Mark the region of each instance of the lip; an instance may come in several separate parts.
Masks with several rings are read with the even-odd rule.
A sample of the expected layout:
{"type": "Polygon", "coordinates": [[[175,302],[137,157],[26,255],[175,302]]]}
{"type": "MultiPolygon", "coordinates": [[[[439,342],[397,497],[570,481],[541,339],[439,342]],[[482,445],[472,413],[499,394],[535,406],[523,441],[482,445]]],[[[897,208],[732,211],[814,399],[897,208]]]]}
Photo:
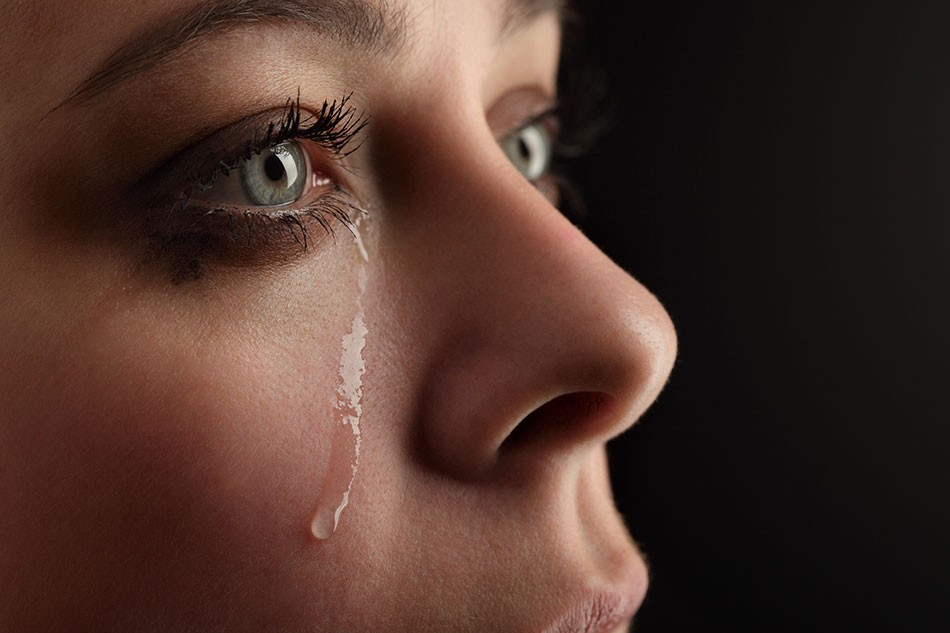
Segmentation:
{"type": "Polygon", "coordinates": [[[568,608],[554,623],[544,629],[541,633],[611,633],[632,619],[642,600],[644,588],[637,583],[626,583],[625,587],[614,590],[589,593],[571,604],[568,608]]]}

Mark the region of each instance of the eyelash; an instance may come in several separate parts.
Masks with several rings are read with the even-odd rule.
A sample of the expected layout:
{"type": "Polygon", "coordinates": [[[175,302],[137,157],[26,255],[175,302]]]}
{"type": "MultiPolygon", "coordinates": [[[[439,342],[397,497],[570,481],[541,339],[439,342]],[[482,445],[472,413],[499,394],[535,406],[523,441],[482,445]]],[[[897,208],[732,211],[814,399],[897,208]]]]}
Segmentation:
{"type": "Polygon", "coordinates": [[[558,126],[558,132],[554,139],[550,171],[558,196],[558,208],[570,221],[580,225],[589,217],[589,209],[585,203],[583,194],[573,177],[575,162],[590,152],[597,146],[599,140],[609,131],[614,119],[614,104],[609,100],[606,83],[596,68],[588,64],[559,81],[559,92],[562,96],[551,111],[551,116],[558,126]]]}
{"type": "MultiPolygon", "coordinates": [[[[223,259],[233,256],[238,260],[278,259],[287,249],[249,249],[256,242],[269,243],[273,241],[305,253],[310,244],[309,226],[315,224],[332,236],[337,222],[353,231],[354,218],[363,213],[352,196],[338,184],[301,207],[273,208],[240,208],[195,202],[193,193],[209,190],[220,175],[226,176],[254,154],[288,141],[310,141],[325,152],[325,164],[344,169],[340,162],[361,147],[363,140],[356,140],[370,121],[349,104],[352,93],[337,100],[324,102],[319,112],[311,114],[301,110],[299,89],[296,97],[288,99],[277,122],[272,122],[225,157],[209,156],[202,162],[203,166],[184,179],[189,184],[177,197],[165,219],[171,222],[172,229],[152,232],[153,237],[158,237],[162,248],[173,252],[179,263],[179,279],[200,275],[201,260],[208,255],[223,259]]],[[[575,100],[561,100],[552,108],[522,123],[509,133],[528,125],[541,123],[554,129],[551,163],[546,186],[554,187],[560,210],[576,222],[585,215],[581,200],[569,179],[562,175],[565,162],[585,151],[590,139],[584,138],[578,143],[578,131],[599,126],[589,107],[575,100]]]]}
{"type": "Polygon", "coordinates": [[[324,102],[320,112],[305,120],[301,116],[299,88],[296,99],[288,99],[279,123],[270,123],[264,133],[257,138],[246,141],[244,149],[229,160],[222,160],[210,171],[205,172],[203,176],[213,178],[218,172],[227,175],[229,170],[236,168],[237,164],[270,147],[289,140],[309,140],[314,142],[336,159],[343,159],[358,149],[361,144],[350,147],[352,141],[368,125],[368,118],[356,112],[353,107],[348,105],[352,93],[343,97],[340,101],[324,102]],[[310,121],[310,125],[303,125],[310,121]]]}
{"type": "Polygon", "coordinates": [[[239,151],[233,151],[223,158],[212,155],[202,161],[205,166],[184,179],[189,185],[178,194],[167,217],[175,221],[175,229],[160,236],[164,244],[188,244],[190,250],[208,251],[214,233],[226,232],[232,244],[252,245],[256,241],[270,242],[275,230],[283,230],[301,250],[306,251],[310,244],[309,226],[313,221],[328,234],[334,234],[334,224],[338,222],[351,229],[355,216],[363,212],[348,193],[338,184],[302,207],[259,210],[209,204],[194,200],[193,194],[211,189],[219,177],[226,176],[255,154],[287,141],[309,141],[323,150],[329,163],[339,163],[359,148],[363,142],[353,143],[368,124],[368,119],[349,104],[351,94],[333,102],[325,101],[317,114],[302,114],[299,91],[297,97],[286,102],[278,122],[269,122],[263,130],[244,142],[239,151]]]}

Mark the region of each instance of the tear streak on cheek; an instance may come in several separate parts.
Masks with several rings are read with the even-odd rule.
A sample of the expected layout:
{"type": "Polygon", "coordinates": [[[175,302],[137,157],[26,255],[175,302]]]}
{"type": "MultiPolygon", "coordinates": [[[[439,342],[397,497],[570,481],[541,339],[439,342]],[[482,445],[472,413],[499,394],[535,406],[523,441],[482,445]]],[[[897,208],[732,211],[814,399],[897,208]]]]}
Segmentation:
{"type": "Polygon", "coordinates": [[[359,291],[357,302],[357,312],[353,319],[351,329],[342,339],[338,383],[330,461],[319,498],[317,508],[311,523],[311,532],[316,539],[324,540],[330,537],[338,527],[342,512],[347,507],[359,465],[362,443],[360,424],[362,413],[363,377],[366,368],[363,354],[366,344],[367,332],[363,299],[366,290],[368,256],[361,237],[358,219],[352,231],[360,254],[359,291]]]}

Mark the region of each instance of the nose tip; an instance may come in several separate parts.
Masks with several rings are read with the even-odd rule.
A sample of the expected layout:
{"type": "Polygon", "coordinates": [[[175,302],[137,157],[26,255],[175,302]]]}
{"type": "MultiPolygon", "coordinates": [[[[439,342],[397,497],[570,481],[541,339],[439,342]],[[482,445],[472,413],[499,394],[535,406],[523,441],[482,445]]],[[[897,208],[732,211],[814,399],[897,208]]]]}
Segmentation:
{"type": "Polygon", "coordinates": [[[612,393],[619,394],[618,408],[626,412],[625,418],[621,419],[614,435],[619,434],[633,424],[654,401],[664,386],[672,370],[678,350],[678,341],[674,326],[669,315],[656,298],[637,282],[630,278],[637,289],[637,296],[630,298],[620,311],[618,318],[622,332],[617,332],[620,347],[625,349],[626,360],[615,371],[612,393]]]}
{"type": "Polygon", "coordinates": [[[499,450],[543,452],[562,455],[582,453],[602,444],[629,429],[652,404],[665,384],[675,359],[677,344],[675,331],[667,314],[653,296],[625,274],[621,283],[632,287],[633,291],[626,299],[614,295],[604,301],[613,307],[591,305],[591,313],[574,342],[580,349],[563,348],[563,362],[574,369],[560,384],[556,394],[532,409],[520,420],[503,441],[499,450]]]}
{"type": "Polygon", "coordinates": [[[454,335],[438,355],[439,363],[434,365],[424,424],[431,454],[459,479],[486,477],[500,460],[526,459],[539,463],[579,453],[600,445],[629,428],[652,403],[668,378],[678,346],[670,317],[652,294],[607,258],[559,215],[551,235],[534,239],[545,246],[533,253],[522,239],[516,252],[481,269],[480,284],[469,282],[465,310],[453,313],[454,335]]]}
{"type": "Polygon", "coordinates": [[[653,401],[667,380],[676,351],[676,337],[668,315],[654,296],[607,257],[549,203],[539,191],[508,164],[492,138],[467,130],[460,120],[452,152],[442,136],[431,138],[429,169],[412,170],[399,181],[408,189],[417,182],[426,184],[425,195],[415,198],[398,225],[400,272],[411,288],[414,306],[425,305],[424,319],[412,312],[413,336],[426,343],[420,351],[423,388],[417,393],[421,454],[451,477],[467,480],[490,476],[498,462],[547,464],[601,445],[633,424],[653,401]],[[432,173],[446,174],[434,183],[432,173]]]}

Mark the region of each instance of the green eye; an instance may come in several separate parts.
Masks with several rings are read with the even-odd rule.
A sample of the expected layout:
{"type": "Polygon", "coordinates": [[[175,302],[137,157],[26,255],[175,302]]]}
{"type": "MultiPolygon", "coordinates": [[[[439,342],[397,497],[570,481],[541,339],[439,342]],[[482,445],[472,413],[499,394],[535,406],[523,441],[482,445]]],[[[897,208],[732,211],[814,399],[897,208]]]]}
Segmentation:
{"type": "Polygon", "coordinates": [[[543,176],[549,168],[552,156],[552,143],[550,135],[544,125],[540,122],[532,122],[516,130],[501,140],[501,147],[509,159],[528,181],[535,182],[543,176]]]}
{"type": "Polygon", "coordinates": [[[308,175],[308,166],[306,157],[296,142],[285,142],[263,151],[248,158],[237,168],[241,186],[250,204],[264,206],[276,206],[290,204],[297,201],[303,193],[308,175]]]}

